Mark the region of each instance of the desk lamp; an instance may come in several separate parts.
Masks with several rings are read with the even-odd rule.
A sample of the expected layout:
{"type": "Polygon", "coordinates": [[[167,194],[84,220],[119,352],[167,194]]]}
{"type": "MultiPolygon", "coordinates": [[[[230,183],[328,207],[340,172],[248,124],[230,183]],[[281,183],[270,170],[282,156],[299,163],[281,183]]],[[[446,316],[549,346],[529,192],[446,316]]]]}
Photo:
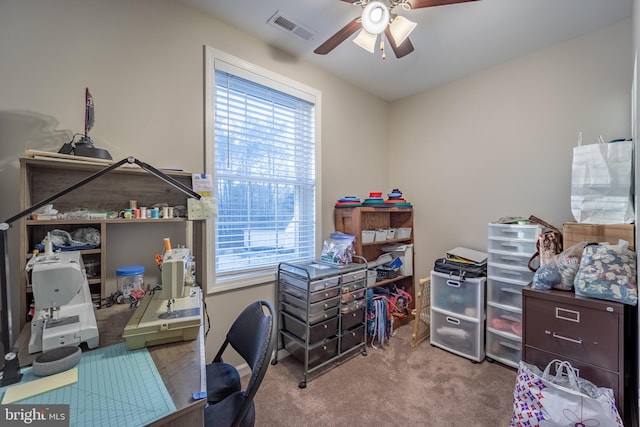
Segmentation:
{"type": "Polygon", "coordinates": [[[118,168],[126,163],[135,164],[156,177],[184,193],[188,196],[199,200],[201,196],[185,185],[150,165],[130,156],[119,161],[40,202],[30,207],[0,223],[0,299],[2,315],[0,320],[1,324],[2,343],[4,351],[4,364],[3,375],[0,381],[0,386],[4,386],[19,382],[22,376],[18,356],[18,351],[13,346],[13,339],[10,303],[10,278],[8,248],[8,231],[12,223],[50,203],[60,197],[81,187],[97,178],[118,168]]]}

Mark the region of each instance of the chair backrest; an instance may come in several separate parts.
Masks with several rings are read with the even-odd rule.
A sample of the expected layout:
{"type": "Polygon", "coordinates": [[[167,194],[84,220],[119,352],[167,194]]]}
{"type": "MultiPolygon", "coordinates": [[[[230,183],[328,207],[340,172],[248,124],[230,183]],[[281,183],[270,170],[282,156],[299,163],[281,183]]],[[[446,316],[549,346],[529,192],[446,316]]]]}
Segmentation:
{"type": "Polygon", "coordinates": [[[243,310],[232,325],[226,337],[228,342],[248,364],[251,370],[251,376],[244,393],[245,402],[236,420],[241,420],[249,407],[264,377],[270,362],[270,358],[274,348],[277,336],[276,332],[275,311],[272,304],[264,299],[252,303],[243,310]]]}

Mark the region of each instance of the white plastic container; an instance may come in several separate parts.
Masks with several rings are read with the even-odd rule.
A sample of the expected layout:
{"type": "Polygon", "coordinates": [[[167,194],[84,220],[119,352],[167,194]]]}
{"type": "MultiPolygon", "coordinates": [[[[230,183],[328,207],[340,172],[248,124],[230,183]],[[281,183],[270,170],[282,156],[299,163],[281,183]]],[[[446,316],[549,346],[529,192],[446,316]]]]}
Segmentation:
{"type": "Polygon", "coordinates": [[[431,313],[430,338],[431,344],[451,352],[478,362],[483,360],[485,356],[484,341],[484,323],[476,319],[474,320],[464,316],[458,317],[454,315],[438,309],[432,306],[431,313]]]}
{"type": "Polygon", "coordinates": [[[380,230],[376,230],[375,233],[375,241],[377,242],[382,241],[386,241],[387,237],[387,230],[382,229],[380,230]]]}
{"type": "Polygon", "coordinates": [[[367,270],[367,287],[371,287],[375,285],[377,277],[377,271],[374,269],[371,269],[367,270]]]}
{"type": "Polygon", "coordinates": [[[406,239],[410,238],[412,229],[410,228],[398,228],[396,229],[395,238],[398,239],[406,239]]]}
{"type": "Polygon", "coordinates": [[[387,229],[387,240],[390,240],[395,239],[396,231],[396,229],[394,228],[389,228],[391,229],[387,229]]]}
{"type": "Polygon", "coordinates": [[[363,244],[366,243],[370,243],[374,242],[376,232],[373,230],[362,230],[362,237],[361,239],[363,244]]]}

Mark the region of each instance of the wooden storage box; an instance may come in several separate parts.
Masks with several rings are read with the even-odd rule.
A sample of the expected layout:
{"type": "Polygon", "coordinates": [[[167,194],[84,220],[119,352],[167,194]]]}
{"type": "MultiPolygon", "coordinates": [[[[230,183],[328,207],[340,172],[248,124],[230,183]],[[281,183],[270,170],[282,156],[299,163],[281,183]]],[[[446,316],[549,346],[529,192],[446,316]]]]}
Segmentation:
{"type": "Polygon", "coordinates": [[[570,222],[563,225],[563,248],[566,249],[582,241],[589,242],[607,242],[611,244],[617,244],[620,238],[629,242],[629,248],[635,251],[635,228],[634,224],[585,224],[570,222]]]}

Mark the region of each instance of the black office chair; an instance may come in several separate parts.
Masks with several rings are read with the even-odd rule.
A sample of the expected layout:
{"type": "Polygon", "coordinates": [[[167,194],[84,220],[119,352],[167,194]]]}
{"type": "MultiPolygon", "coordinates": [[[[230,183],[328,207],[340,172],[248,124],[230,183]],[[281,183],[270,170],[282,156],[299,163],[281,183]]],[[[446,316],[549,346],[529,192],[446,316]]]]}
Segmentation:
{"type": "Polygon", "coordinates": [[[234,322],[227,334],[225,340],[212,362],[206,366],[207,390],[208,405],[205,409],[205,426],[225,427],[230,426],[253,426],[255,421],[255,409],[253,399],[262,381],[267,370],[277,337],[274,309],[270,302],[262,300],[252,303],[244,309],[234,322]],[[222,361],[222,355],[229,344],[246,362],[251,370],[251,375],[245,390],[241,390],[240,377],[236,367],[222,361]]]}

